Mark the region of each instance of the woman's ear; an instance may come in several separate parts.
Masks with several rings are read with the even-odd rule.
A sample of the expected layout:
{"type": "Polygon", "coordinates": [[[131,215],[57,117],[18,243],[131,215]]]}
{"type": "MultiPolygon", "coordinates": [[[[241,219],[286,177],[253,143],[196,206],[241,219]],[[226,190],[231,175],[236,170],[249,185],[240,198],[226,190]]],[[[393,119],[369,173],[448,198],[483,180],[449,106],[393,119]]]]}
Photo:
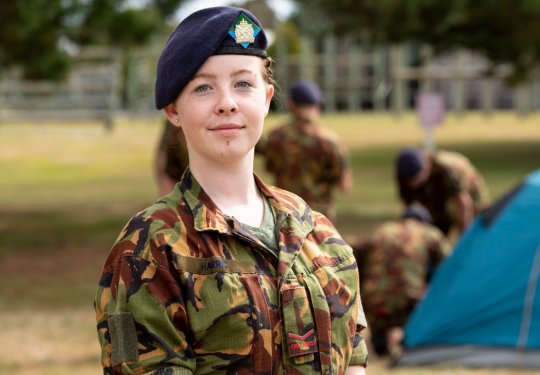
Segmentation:
{"type": "Polygon", "coordinates": [[[275,90],[273,85],[269,84],[267,90],[266,100],[265,105],[266,109],[266,113],[270,112],[269,111],[270,106],[272,98],[273,98],[275,90]]]}
{"type": "Polygon", "coordinates": [[[179,115],[174,103],[172,103],[167,106],[163,108],[163,110],[169,120],[172,124],[176,126],[181,127],[181,125],[179,122],[179,115]]]}

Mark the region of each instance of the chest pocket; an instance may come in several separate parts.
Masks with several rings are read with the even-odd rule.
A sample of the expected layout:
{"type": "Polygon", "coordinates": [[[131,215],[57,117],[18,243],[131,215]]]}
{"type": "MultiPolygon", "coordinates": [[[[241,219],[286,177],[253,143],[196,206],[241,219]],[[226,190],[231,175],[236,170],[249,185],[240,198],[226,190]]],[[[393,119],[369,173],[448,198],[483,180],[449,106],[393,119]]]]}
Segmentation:
{"type": "Polygon", "coordinates": [[[318,352],[318,342],[316,329],[311,311],[311,305],[308,297],[306,288],[301,286],[294,287],[282,290],[281,295],[282,308],[287,347],[289,357],[293,357],[296,364],[308,362],[314,360],[313,353],[318,352]]]}

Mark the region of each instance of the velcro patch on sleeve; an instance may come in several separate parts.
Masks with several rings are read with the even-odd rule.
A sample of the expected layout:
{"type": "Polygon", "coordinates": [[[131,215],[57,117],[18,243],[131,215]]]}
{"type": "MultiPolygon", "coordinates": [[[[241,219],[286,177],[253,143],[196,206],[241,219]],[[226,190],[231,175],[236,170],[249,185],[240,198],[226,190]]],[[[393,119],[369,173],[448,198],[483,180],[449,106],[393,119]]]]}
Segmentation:
{"type": "Polygon", "coordinates": [[[111,338],[111,352],[112,367],[125,362],[134,362],[139,361],[137,332],[133,316],[131,312],[125,312],[111,316],[108,320],[109,329],[111,338]]]}
{"type": "MultiPolygon", "coordinates": [[[[289,357],[294,357],[303,356],[318,352],[318,340],[311,312],[311,305],[307,295],[306,288],[302,287],[298,287],[293,289],[284,289],[281,293],[282,310],[286,335],[286,340],[289,357]]],[[[307,356],[302,363],[308,362],[307,356]]],[[[314,356],[308,356],[313,360],[314,356]]]]}

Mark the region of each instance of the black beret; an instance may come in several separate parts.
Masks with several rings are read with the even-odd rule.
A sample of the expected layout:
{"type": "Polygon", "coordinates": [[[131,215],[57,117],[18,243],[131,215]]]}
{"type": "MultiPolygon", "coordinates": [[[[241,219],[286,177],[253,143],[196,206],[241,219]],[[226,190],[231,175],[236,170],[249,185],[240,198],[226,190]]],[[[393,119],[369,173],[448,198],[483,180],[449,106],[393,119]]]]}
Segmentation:
{"type": "Polygon", "coordinates": [[[315,82],[308,80],[297,80],[290,86],[289,91],[290,96],[293,102],[297,104],[317,104],[324,107],[324,97],[319,87],[315,82]]]}
{"type": "Polygon", "coordinates": [[[407,206],[403,215],[403,218],[414,218],[423,222],[431,224],[433,223],[432,218],[430,214],[424,207],[417,205],[411,205],[407,206]]]}
{"type": "Polygon", "coordinates": [[[258,20],[248,11],[240,8],[230,7],[213,7],[194,12],[182,21],[170,36],[164,48],[158,61],[155,93],[156,108],[161,109],[173,102],[185,86],[210,56],[224,54],[254,55],[265,58],[268,42],[264,31],[258,20]],[[236,35],[235,30],[245,31],[240,35],[236,35]]]}
{"type": "Polygon", "coordinates": [[[400,179],[405,179],[414,177],[418,172],[420,172],[423,166],[423,156],[420,150],[416,148],[410,147],[411,148],[406,148],[400,151],[397,158],[396,167],[397,177],[400,179]]]}

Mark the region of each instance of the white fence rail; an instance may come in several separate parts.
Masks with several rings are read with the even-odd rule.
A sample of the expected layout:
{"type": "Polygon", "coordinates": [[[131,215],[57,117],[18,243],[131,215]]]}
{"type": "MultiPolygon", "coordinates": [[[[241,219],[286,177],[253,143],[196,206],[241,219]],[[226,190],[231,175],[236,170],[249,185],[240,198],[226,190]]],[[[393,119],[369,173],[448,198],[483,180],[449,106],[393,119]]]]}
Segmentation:
{"type": "Polygon", "coordinates": [[[109,48],[86,48],[73,60],[73,67],[66,81],[57,83],[46,81],[29,82],[21,79],[20,73],[15,70],[0,75],[0,123],[25,122],[42,123],[40,122],[79,121],[103,121],[106,127],[111,128],[113,111],[117,109],[117,100],[119,72],[119,60],[117,51],[109,48]]]}

